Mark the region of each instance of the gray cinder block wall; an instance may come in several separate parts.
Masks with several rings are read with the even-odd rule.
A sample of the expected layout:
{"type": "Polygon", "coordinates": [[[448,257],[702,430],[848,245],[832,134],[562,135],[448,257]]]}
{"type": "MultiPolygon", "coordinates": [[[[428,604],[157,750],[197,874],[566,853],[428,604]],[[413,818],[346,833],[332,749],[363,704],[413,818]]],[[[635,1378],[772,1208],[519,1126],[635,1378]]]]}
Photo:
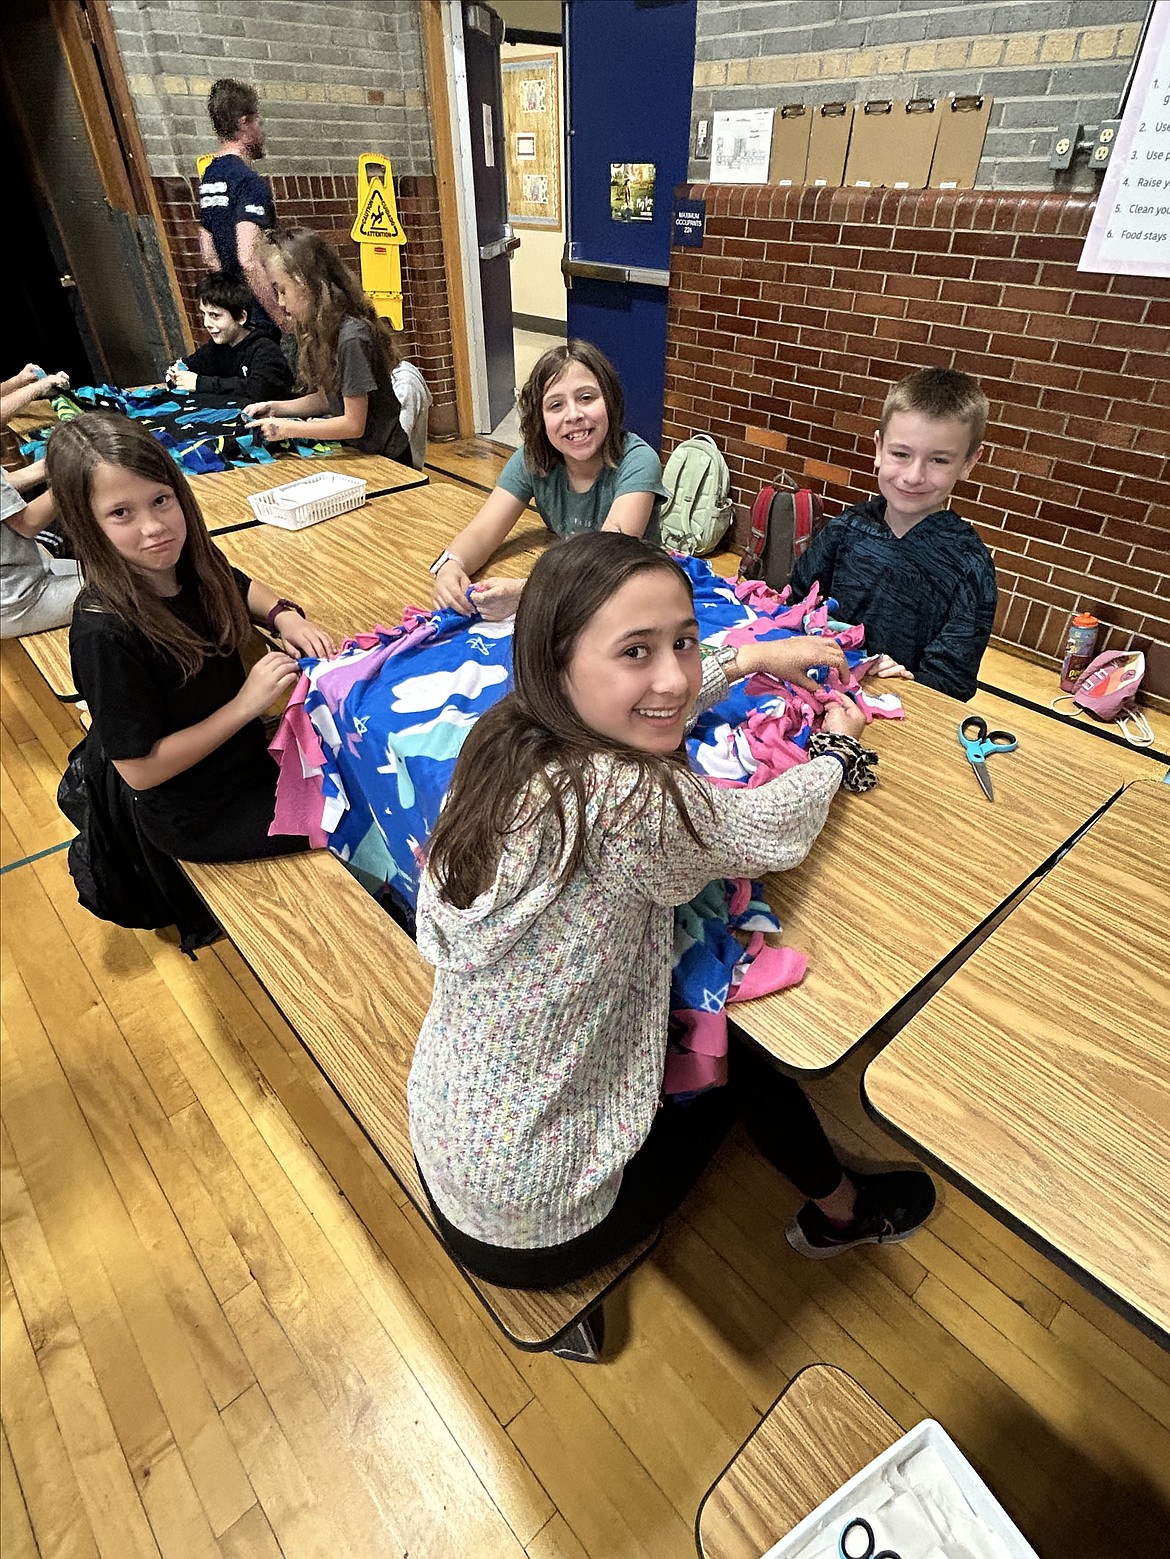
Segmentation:
{"type": "Polygon", "coordinates": [[[207,93],[214,78],[231,75],[254,83],[260,94],[269,137],[264,173],[280,177],[302,173],[353,175],[357,154],[370,151],[391,155],[397,176],[433,173],[418,0],[268,0],[260,7],[220,0],[108,0],[152,175],[191,177],[197,156],[215,150],[206,110],[207,93]]]}
{"type": "MultiPolygon", "coordinates": [[[[865,0],[698,0],[692,139],[697,121],[720,109],[779,106],[785,103],[990,93],[994,101],[977,182],[980,186],[1018,189],[1093,188],[1096,181],[1083,155],[1069,174],[1053,174],[1046,166],[1055,129],[1070,122],[1095,126],[1116,112],[1148,8],[1147,0],[865,0]]],[[[707,178],[710,164],[695,159],[689,168],[692,181],[707,178]]]]}

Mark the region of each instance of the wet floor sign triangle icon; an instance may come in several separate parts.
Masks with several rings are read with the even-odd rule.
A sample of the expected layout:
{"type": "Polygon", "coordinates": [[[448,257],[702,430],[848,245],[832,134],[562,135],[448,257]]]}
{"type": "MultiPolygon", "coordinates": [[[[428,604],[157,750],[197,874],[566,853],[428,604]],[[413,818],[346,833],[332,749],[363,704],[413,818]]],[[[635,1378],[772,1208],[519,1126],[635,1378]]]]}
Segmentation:
{"type": "Polygon", "coordinates": [[[351,235],[354,240],[387,244],[400,244],[404,242],[404,235],[395,214],[387,201],[382,185],[375,183],[370,186],[368,195],[351,235]]]}

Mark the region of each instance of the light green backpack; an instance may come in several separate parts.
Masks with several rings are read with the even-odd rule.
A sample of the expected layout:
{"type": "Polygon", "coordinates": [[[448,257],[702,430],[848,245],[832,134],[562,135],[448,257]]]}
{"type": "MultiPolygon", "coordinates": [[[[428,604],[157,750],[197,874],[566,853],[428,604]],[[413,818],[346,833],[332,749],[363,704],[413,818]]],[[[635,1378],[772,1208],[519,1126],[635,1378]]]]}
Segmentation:
{"type": "Polygon", "coordinates": [[[714,441],[709,435],[699,434],[682,442],[670,455],[663,474],[663,484],[671,496],[658,514],[662,545],[690,555],[703,555],[714,551],[731,525],[733,514],[728,466],[714,441]]]}

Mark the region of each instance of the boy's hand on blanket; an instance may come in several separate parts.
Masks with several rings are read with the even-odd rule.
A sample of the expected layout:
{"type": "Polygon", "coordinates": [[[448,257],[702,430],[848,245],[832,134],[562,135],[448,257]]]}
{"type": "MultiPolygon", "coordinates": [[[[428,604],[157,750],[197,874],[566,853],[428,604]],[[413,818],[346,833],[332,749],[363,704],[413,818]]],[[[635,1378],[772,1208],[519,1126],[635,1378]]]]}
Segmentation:
{"type": "Polygon", "coordinates": [[[487,621],[501,621],[515,614],[523,588],[523,581],[505,578],[490,578],[470,587],[473,608],[487,621]]]}
{"type": "Polygon", "coordinates": [[[270,651],[258,660],[249,672],[244,684],[234,701],[240,713],[248,720],[262,716],[281,695],[291,692],[300,674],[297,662],[284,652],[270,651]]]}
{"type": "Polygon", "coordinates": [[[277,621],[282,642],[290,657],[309,656],[320,659],[331,658],[335,653],[335,641],[327,630],[311,620],[303,619],[291,609],[279,614],[277,621]]]}
{"type": "Polygon", "coordinates": [[[894,660],[890,656],[882,654],[877,665],[869,674],[880,678],[899,678],[909,680],[914,680],[913,674],[902,665],[894,660]]]}
{"type": "Polygon", "coordinates": [[[779,640],[762,640],[738,646],[734,674],[747,677],[759,671],[813,692],[821,688],[808,674],[812,667],[826,665],[836,670],[843,680],[848,680],[849,670],[844,652],[834,639],[805,635],[779,640]]]}
{"type": "Polygon", "coordinates": [[[170,387],[177,390],[191,392],[197,389],[197,375],[186,368],[173,367],[168,370],[167,381],[170,387]]]}

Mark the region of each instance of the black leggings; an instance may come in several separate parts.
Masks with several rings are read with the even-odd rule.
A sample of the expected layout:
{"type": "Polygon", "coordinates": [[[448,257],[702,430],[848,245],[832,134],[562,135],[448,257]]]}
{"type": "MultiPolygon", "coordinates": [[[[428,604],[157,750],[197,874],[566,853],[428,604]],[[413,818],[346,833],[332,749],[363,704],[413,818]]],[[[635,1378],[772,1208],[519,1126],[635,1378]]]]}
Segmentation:
{"type": "Polygon", "coordinates": [[[705,1092],[688,1104],[663,1103],[645,1142],[626,1166],[614,1207],[598,1225],[570,1241],[542,1249],[501,1247],[478,1241],[455,1228],[431,1199],[432,1210],[445,1242],[466,1270],[504,1287],[551,1288],[582,1278],[641,1242],[678,1208],[737,1119],[743,1119],[762,1154],[808,1198],[825,1198],[838,1188],[843,1170],[813,1108],[798,1085],[769,1065],[758,1053],[733,1039],[730,1048],[728,1085],[705,1092]]]}
{"type": "Polygon", "coordinates": [[[269,835],[275,808],[276,766],[273,762],[270,784],[265,776],[258,782],[242,785],[229,804],[212,814],[158,816],[148,809],[139,809],[139,823],[149,842],[166,855],[191,862],[228,862],[281,856],[306,851],[310,844],[305,836],[269,835]]]}

